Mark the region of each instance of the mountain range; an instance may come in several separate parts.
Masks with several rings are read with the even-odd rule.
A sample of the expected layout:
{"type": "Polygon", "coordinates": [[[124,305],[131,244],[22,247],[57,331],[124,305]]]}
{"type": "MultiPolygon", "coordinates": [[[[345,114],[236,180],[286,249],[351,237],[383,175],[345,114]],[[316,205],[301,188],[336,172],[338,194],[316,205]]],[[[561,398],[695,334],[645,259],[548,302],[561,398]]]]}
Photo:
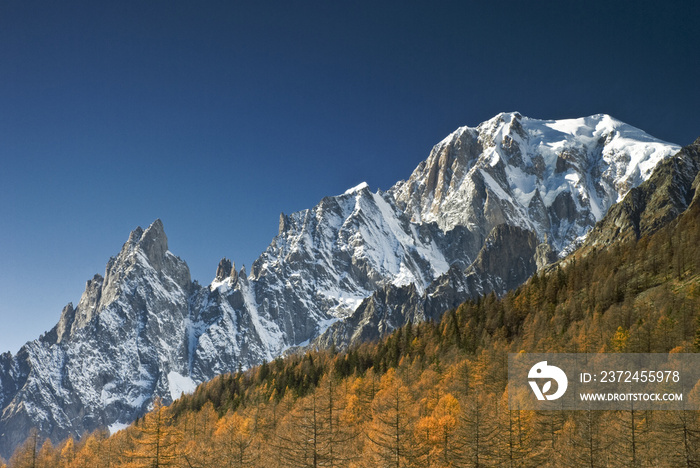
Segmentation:
{"type": "Polygon", "coordinates": [[[366,183],[324,200],[311,209],[280,216],[279,232],[248,272],[224,257],[216,268],[214,280],[206,287],[192,281],[187,264],[170,251],[162,221],[133,231],[119,253],[108,262],[104,273],[89,280],[77,306],[66,305],[55,328],[21,348],[17,355],[0,355],[0,454],[7,456],[34,426],[43,436],[58,440],[104,426],[116,430],[143,414],[158,396],[168,403],[218,374],[246,368],[308,346],[346,346],[382,335],[408,322],[435,318],[468,298],[490,293],[502,294],[524,282],[534,272],[579,247],[595,248],[625,232],[640,235],[689,203],[699,159],[605,114],[566,120],[536,120],[515,112],[500,114],[474,128],[462,127],[440,142],[408,178],[385,191],[372,192],[366,183]],[[660,200],[639,186],[646,180],[668,186],[668,197],[660,200]],[[609,222],[599,224],[592,237],[587,235],[604,216],[609,222]]]}

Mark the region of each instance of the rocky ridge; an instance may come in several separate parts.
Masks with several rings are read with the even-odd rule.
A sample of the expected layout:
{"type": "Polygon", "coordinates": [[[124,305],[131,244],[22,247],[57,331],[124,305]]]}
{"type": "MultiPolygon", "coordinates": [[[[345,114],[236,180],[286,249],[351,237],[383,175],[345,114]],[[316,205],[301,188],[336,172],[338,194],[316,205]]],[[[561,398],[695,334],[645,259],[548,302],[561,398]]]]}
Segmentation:
{"type": "Polygon", "coordinates": [[[682,148],[674,157],[660,163],[649,179],[629,191],[624,200],[611,208],[603,219],[589,234],[583,246],[583,252],[611,244],[613,242],[639,238],[653,233],[684,212],[693,200],[698,197],[697,188],[700,183],[700,137],[694,143],[682,148]]]}

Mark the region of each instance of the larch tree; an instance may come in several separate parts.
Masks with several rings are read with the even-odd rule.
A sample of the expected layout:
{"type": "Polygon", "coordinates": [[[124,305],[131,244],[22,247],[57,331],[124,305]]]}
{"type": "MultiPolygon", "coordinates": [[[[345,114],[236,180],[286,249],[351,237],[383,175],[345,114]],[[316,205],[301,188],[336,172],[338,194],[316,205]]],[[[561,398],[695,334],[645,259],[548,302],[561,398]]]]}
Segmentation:
{"type": "Polygon", "coordinates": [[[75,457],[76,451],[75,443],[73,438],[69,437],[64,443],[61,449],[60,454],[60,462],[59,466],[62,468],[67,468],[71,466],[75,457]]]}
{"type": "Polygon", "coordinates": [[[566,419],[566,413],[562,410],[555,411],[532,411],[529,421],[532,433],[532,452],[529,458],[537,464],[543,465],[552,461],[552,457],[556,457],[565,447],[566,441],[563,436],[562,432],[566,419]]]}
{"type": "Polygon", "coordinates": [[[462,451],[464,444],[459,434],[460,417],[461,409],[459,401],[452,395],[448,393],[442,396],[429,415],[422,417],[416,424],[415,436],[417,449],[421,458],[426,466],[446,467],[455,466],[462,460],[462,451]]]}
{"type": "Polygon", "coordinates": [[[217,466],[229,468],[241,468],[255,465],[256,457],[252,445],[254,440],[255,432],[254,421],[249,417],[244,416],[237,412],[230,412],[218,421],[214,437],[217,456],[217,466]]]}
{"type": "Polygon", "coordinates": [[[9,462],[9,466],[13,468],[37,468],[37,460],[39,448],[39,437],[37,429],[32,429],[29,436],[25,441],[14,453],[9,462]]]}
{"type": "Polygon", "coordinates": [[[322,466],[323,457],[322,450],[322,425],[321,410],[317,396],[313,393],[297,400],[292,409],[284,418],[278,427],[276,439],[281,461],[285,466],[304,467],[317,467],[322,466]]]}
{"type": "Polygon", "coordinates": [[[629,410],[624,410],[613,412],[612,424],[608,425],[608,429],[613,431],[614,436],[609,434],[605,437],[614,441],[611,452],[614,453],[616,458],[624,463],[628,466],[643,466],[643,460],[648,459],[649,455],[648,451],[649,427],[646,412],[637,410],[632,404],[629,410]]]}
{"type": "Polygon", "coordinates": [[[490,404],[490,397],[475,389],[472,393],[470,398],[463,398],[461,405],[461,437],[464,442],[464,459],[468,465],[477,468],[491,465],[494,458],[494,447],[497,435],[497,428],[493,416],[496,410],[494,405],[490,404]]]}
{"type": "Polygon", "coordinates": [[[358,428],[367,423],[372,418],[371,409],[372,403],[379,389],[379,379],[372,367],[366,371],[364,376],[358,376],[353,379],[350,385],[350,390],[347,399],[346,418],[350,419],[358,428]]]}
{"type": "Polygon", "coordinates": [[[377,463],[382,466],[389,466],[398,468],[410,466],[415,458],[413,432],[416,417],[413,398],[409,390],[396,375],[394,369],[390,368],[382,378],[380,382],[380,389],[375,398],[372,405],[372,421],[367,425],[366,435],[371,444],[372,454],[377,463]]]}
{"type": "Polygon", "coordinates": [[[339,385],[334,375],[328,373],[322,378],[316,391],[321,421],[320,440],[321,453],[324,466],[333,467],[347,466],[349,462],[357,458],[357,448],[355,442],[359,435],[357,428],[353,423],[353,417],[347,413],[347,393],[344,388],[339,385]]]}
{"type": "Polygon", "coordinates": [[[110,468],[114,466],[112,455],[109,450],[110,446],[106,441],[108,434],[102,431],[98,431],[86,437],[85,441],[75,453],[73,467],[98,468],[110,468]]]}
{"type": "Polygon", "coordinates": [[[682,411],[667,411],[661,412],[659,424],[660,442],[661,450],[665,451],[658,456],[664,456],[672,461],[673,466],[690,467],[700,467],[700,419],[697,411],[692,411],[684,410],[682,411]]]}
{"type": "Polygon", "coordinates": [[[610,425],[606,414],[600,411],[591,410],[573,412],[573,418],[566,422],[564,428],[564,435],[569,441],[564,460],[567,465],[574,466],[584,466],[590,468],[607,466],[610,455],[610,446],[613,439],[607,436],[604,430],[605,427],[610,425]]]}
{"type": "Polygon", "coordinates": [[[59,455],[57,451],[51,442],[50,439],[46,439],[42,445],[37,455],[36,464],[37,468],[54,468],[59,466],[59,455]]]}
{"type": "Polygon", "coordinates": [[[199,466],[208,466],[212,464],[215,454],[215,450],[213,444],[213,435],[217,425],[218,416],[212,403],[208,400],[199,411],[186,413],[178,423],[182,436],[180,452],[185,460],[186,465],[199,466]]]}
{"type": "Polygon", "coordinates": [[[494,454],[500,466],[509,467],[521,466],[525,463],[525,459],[531,455],[531,441],[529,427],[529,417],[522,414],[525,413],[518,409],[510,409],[508,402],[508,394],[506,390],[503,394],[496,408],[497,413],[495,415],[498,427],[495,440],[494,449],[494,454]]]}
{"type": "Polygon", "coordinates": [[[137,448],[131,455],[137,466],[145,468],[157,468],[175,466],[178,460],[177,446],[181,438],[180,434],[172,424],[172,418],[167,407],[163,406],[160,399],[156,399],[153,410],[145,416],[140,424],[133,426],[137,436],[133,439],[137,448]]]}

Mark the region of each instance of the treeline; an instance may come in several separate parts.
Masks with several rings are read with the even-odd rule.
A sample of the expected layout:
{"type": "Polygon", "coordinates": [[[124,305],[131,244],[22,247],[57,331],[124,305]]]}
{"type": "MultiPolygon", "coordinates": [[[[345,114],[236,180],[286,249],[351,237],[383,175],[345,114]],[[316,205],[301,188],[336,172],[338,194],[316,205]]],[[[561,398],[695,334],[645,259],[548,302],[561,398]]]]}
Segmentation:
{"type": "Polygon", "coordinates": [[[55,446],[33,434],[8,462],[8,467],[233,467],[256,466],[330,467],[631,466],[700,466],[700,411],[510,411],[507,402],[507,353],[512,352],[697,352],[700,348],[700,208],[694,204],[684,215],[659,232],[638,241],[572,257],[567,262],[532,277],[527,284],[497,299],[493,294],[446,312],[440,321],[406,325],[378,342],[366,343],[342,353],[326,350],[281,358],[243,372],[219,376],[166,408],[157,401],[154,410],[128,428],[110,437],[104,430],[55,446]]]}

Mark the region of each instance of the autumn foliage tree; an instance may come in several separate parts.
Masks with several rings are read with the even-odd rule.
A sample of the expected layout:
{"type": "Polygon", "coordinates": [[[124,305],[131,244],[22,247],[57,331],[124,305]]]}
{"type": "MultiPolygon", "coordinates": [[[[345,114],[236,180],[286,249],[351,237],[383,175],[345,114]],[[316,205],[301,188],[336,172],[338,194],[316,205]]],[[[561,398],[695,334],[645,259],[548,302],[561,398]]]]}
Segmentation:
{"type": "Polygon", "coordinates": [[[371,455],[378,465],[400,468],[410,466],[411,460],[415,457],[414,442],[414,424],[417,419],[412,394],[399,378],[391,367],[381,379],[380,388],[372,404],[372,420],[367,424],[366,435],[371,443],[371,455]]]}
{"type": "Polygon", "coordinates": [[[181,439],[179,430],[173,425],[172,417],[169,413],[168,408],[163,405],[160,399],[156,399],[153,410],[144,417],[142,421],[134,426],[135,431],[134,438],[136,449],[131,455],[134,467],[156,468],[176,466],[179,457],[177,448],[181,439]]]}

